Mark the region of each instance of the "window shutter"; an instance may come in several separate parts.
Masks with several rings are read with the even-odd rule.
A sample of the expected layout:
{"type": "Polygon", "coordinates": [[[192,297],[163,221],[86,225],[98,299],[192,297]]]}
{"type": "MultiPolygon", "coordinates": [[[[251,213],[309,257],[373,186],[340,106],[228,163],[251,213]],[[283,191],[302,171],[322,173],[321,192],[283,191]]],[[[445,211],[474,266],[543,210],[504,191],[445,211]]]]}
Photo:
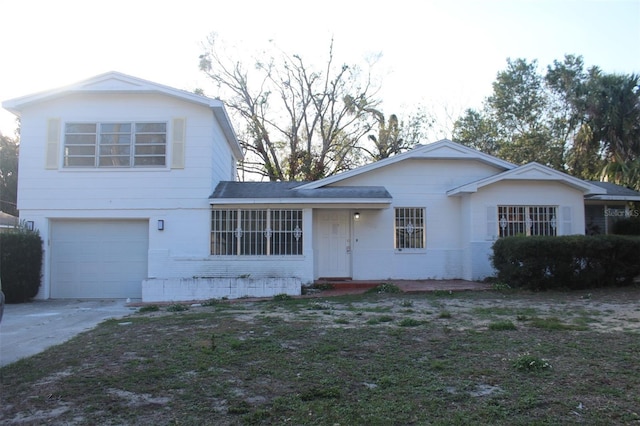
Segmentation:
{"type": "Polygon", "coordinates": [[[493,240],[497,239],[498,235],[497,220],[497,206],[487,206],[486,210],[487,218],[487,229],[486,240],[493,240]]]}
{"type": "Polygon", "coordinates": [[[562,214],[562,231],[561,235],[569,235],[573,234],[572,225],[572,206],[561,206],[562,214]]]}
{"type": "Polygon", "coordinates": [[[58,169],[58,154],[59,150],[60,130],[60,119],[49,119],[47,125],[46,157],[45,162],[45,169],[58,169]]]}
{"type": "Polygon", "coordinates": [[[185,165],[185,118],[173,118],[172,145],[172,152],[171,169],[184,169],[185,165]]]}

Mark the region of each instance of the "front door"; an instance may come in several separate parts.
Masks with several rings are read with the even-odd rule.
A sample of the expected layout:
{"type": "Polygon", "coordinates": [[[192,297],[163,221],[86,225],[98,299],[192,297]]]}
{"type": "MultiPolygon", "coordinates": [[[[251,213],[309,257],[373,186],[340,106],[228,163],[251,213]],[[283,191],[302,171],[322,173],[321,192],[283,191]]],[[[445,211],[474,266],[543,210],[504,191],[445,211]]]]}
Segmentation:
{"type": "Polygon", "coordinates": [[[318,278],[346,278],[351,276],[351,248],[349,210],[318,210],[318,220],[317,224],[318,234],[318,246],[316,251],[318,258],[318,278]]]}

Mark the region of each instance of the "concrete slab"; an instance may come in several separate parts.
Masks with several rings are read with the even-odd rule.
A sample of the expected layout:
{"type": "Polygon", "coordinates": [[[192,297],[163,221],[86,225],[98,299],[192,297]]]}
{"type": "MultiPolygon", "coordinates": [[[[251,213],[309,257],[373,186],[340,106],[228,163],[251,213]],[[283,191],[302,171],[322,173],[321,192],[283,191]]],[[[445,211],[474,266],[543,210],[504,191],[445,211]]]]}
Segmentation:
{"type": "Polygon", "coordinates": [[[14,362],[20,359],[34,355],[51,346],[63,343],[83,331],[91,329],[104,320],[111,318],[121,318],[135,312],[137,308],[127,307],[125,300],[37,300],[29,303],[5,305],[4,313],[0,326],[0,367],[14,362]]]}

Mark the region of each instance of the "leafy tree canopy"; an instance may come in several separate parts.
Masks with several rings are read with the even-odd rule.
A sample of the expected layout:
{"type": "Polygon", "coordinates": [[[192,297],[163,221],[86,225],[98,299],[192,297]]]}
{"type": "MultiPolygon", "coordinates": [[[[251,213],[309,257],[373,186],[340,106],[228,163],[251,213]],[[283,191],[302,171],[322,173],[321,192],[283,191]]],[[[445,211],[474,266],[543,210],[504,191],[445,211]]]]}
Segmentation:
{"type": "Polygon", "coordinates": [[[508,59],[506,69],[499,72],[493,85],[493,94],[487,98],[480,110],[469,109],[455,122],[453,138],[457,141],[518,164],[536,161],[585,179],[604,179],[640,190],[640,79],[638,75],[608,74],[595,67],[585,69],[582,56],[566,55],[563,61],[557,60],[542,73],[537,66],[537,61],[515,60],[508,59]]]}

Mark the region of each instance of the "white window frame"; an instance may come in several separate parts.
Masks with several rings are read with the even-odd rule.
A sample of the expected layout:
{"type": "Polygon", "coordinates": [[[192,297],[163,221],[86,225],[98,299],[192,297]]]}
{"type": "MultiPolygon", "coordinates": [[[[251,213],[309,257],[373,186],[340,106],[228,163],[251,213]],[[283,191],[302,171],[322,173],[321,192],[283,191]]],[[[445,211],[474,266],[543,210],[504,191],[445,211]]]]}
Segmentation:
{"type": "Polygon", "coordinates": [[[303,256],[303,210],[299,209],[212,209],[211,222],[211,240],[210,255],[217,256],[303,256]]]}
{"type": "Polygon", "coordinates": [[[167,121],[113,122],[78,122],[65,122],[64,133],[64,168],[165,168],[167,164],[167,145],[168,125],[167,121]],[[94,131],[71,131],[70,126],[94,126],[94,131]],[[146,131],[140,128],[149,125],[163,126],[164,130],[146,131]],[[87,139],[85,143],[71,143],[70,140],[73,136],[87,139]],[[117,140],[127,137],[129,142],[121,143],[109,143],[109,139],[117,140]],[[73,164],[75,160],[86,158],[86,164],[73,164]],[[122,131],[117,131],[117,126],[128,126],[128,130],[122,131]],[[143,164],[150,159],[158,164],[143,164]],[[107,160],[111,164],[104,164],[102,160],[107,160]],[[70,153],[75,149],[76,153],[70,153]]]}
{"type": "Polygon", "coordinates": [[[532,236],[537,235],[554,236],[558,235],[558,206],[548,205],[499,205],[497,209],[497,214],[498,234],[500,238],[511,236],[532,236]]]}
{"type": "Polygon", "coordinates": [[[394,210],[394,248],[397,252],[412,251],[424,251],[426,248],[426,208],[422,207],[396,207],[394,210]]]}

